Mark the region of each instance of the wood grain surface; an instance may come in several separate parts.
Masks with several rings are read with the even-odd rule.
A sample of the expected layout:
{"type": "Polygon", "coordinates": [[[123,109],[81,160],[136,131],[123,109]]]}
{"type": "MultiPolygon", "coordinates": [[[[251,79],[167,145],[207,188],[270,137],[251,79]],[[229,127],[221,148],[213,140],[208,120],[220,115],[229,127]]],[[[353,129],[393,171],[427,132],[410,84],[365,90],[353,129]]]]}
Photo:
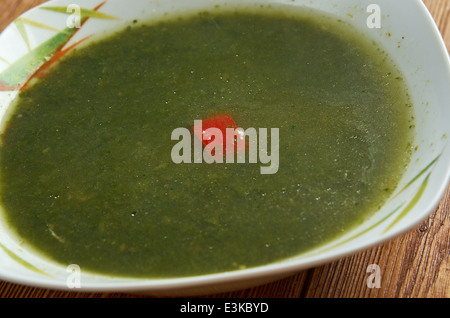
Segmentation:
{"type": "MultiPolygon", "coordinates": [[[[217,298],[373,298],[450,298],[450,189],[449,187],[438,208],[421,224],[407,233],[391,241],[359,253],[322,266],[302,271],[290,277],[278,281],[253,288],[220,294],[201,296],[217,298]],[[380,288],[369,288],[366,282],[369,274],[366,269],[369,264],[376,264],[380,267],[381,279],[380,288]]],[[[31,287],[0,281],[0,298],[134,298],[147,296],[119,293],[89,293],[58,291],[31,287]]],[[[450,0],[424,0],[437,24],[449,50],[450,46],[450,0]]],[[[45,1],[41,0],[0,0],[0,30],[4,29],[8,24],[25,11],[45,1]]]]}

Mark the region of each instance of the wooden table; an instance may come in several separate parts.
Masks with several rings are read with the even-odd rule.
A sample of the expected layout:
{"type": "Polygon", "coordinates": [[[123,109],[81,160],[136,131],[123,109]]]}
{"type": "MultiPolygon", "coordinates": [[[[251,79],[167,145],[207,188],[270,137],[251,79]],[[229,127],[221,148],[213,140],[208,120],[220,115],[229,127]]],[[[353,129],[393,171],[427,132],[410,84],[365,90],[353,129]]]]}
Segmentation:
{"type": "MultiPolygon", "coordinates": [[[[282,298],[405,298],[409,297],[420,298],[450,298],[450,189],[449,187],[438,208],[421,224],[407,233],[389,242],[349,257],[321,266],[300,272],[290,277],[268,284],[253,288],[228,293],[204,296],[218,298],[282,298]],[[379,264],[381,275],[381,288],[368,288],[366,282],[369,274],[366,270],[369,264],[379,264]]],[[[57,291],[25,286],[0,281],[0,298],[126,298],[145,297],[136,295],[117,293],[84,293],[57,291]]],[[[0,0],[0,31],[23,12],[45,1],[41,0],[0,0]]],[[[424,0],[425,3],[438,24],[448,48],[450,47],[450,0],[424,0]]]]}

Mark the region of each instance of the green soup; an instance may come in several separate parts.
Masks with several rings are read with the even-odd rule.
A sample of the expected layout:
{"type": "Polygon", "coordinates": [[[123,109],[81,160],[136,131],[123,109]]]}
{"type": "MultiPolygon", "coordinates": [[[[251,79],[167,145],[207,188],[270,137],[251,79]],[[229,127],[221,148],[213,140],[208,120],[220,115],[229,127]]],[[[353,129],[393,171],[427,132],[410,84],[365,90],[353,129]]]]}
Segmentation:
{"type": "Polygon", "coordinates": [[[401,75],[377,46],[363,38],[355,39],[351,29],[343,23],[313,15],[306,17],[291,17],[280,12],[220,12],[196,14],[171,21],[133,26],[74,51],[53,67],[49,75],[37,81],[19,96],[4,133],[1,151],[1,198],[7,220],[26,244],[61,264],[78,264],[82,270],[120,276],[155,277],[176,277],[220,272],[263,265],[298,255],[326,243],[358,225],[381,205],[393,191],[409,160],[412,137],[411,104],[401,75]],[[279,170],[273,174],[260,174],[260,164],[249,163],[219,164],[174,163],[170,154],[177,141],[171,140],[171,132],[178,127],[192,128],[193,122],[223,113],[229,114],[239,127],[279,128],[279,170]]]}

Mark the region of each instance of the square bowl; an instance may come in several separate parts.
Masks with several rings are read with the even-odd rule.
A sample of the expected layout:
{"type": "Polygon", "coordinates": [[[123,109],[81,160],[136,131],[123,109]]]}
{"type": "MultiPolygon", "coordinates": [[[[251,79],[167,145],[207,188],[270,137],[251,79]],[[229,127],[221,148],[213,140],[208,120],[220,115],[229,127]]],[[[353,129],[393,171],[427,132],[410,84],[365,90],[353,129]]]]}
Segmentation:
{"type": "MultiPolygon", "coordinates": [[[[411,229],[429,215],[437,206],[447,186],[450,176],[450,151],[447,146],[450,129],[450,91],[450,66],[448,53],[437,27],[423,3],[418,0],[380,0],[375,7],[371,1],[342,0],[337,3],[329,1],[286,0],[242,1],[237,0],[223,1],[198,0],[192,1],[173,0],[161,1],[154,0],[106,1],[78,0],[77,4],[88,11],[99,12],[66,39],[64,46],[69,47],[88,37],[83,46],[112,31],[124,28],[135,20],[149,21],[187,12],[206,10],[213,10],[218,6],[238,9],[258,5],[279,5],[294,10],[318,10],[353,27],[364,36],[370,37],[388,53],[405,77],[414,107],[416,122],[416,150],[396,190],[382,207],[362,224],[329,243],[304,254],[271,264],[228,272],[181,278],[163,279],[124,278],[82,273],[81,283],[78,290],[89,291],[139,292],[154,295],[191,295],[224,292],[266,283],[292,274],[357,252],[393,238],[411,229]],[[380,13],[378,26],[373,18],[376,13],[380,13]]],[[[0,118],[4,120],[24,81],[42,66],[42,48],[67,26],[72,0],[52,0],[28,11],[14,21],[0,36],[0,118]],[[48,7],[69,9],[65,10],[48,10],[48,7]]],[[[13,233],[2,217],[0,223],[0,278],[7,281],[46,288],[59,289],[70,288],[69,279],[74,269],[51,261],[30,250],[13,233]]],[[[48,50],[43,58],[49,59],[56,51],[48,50]]]]}

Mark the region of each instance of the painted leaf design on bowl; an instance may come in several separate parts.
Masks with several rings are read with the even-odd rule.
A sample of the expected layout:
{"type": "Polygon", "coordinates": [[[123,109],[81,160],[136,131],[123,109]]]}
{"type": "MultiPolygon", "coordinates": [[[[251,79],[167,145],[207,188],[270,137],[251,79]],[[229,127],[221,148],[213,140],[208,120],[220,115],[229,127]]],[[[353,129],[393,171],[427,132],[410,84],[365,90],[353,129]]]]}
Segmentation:
{"type": "MultiPolygon", "coordinates": [[[[81,28],[90,18],[101,19],[120,19],[116,17],[102,13],[98,11],[106,2],[105,0],[93,9],[80,8],[80,28],[69,26],[60,31],[43,23],[22,17],[16,19],[14,23],[21,36],[29,49],[29,52],[20,58],[0,74],[0,91],[8,91],[23,90],[32,78],[45,76],[45,71],[52,65],[77,45],[86,40],[89,36],[80,40],[68,47],[65,47],[69,41],[81,28]],[[29,42],[28,35],[25,29],[25,24],[49,30],[57,31],[58,33],[32,50],[29,42]]],[[[39,9],[52,11],[58,13],[69,14],[67,7],[46,7],[44,6],[39,9]]],[[[3,62],[7,62],[5,58],[1,58],[3,62]]]]}

